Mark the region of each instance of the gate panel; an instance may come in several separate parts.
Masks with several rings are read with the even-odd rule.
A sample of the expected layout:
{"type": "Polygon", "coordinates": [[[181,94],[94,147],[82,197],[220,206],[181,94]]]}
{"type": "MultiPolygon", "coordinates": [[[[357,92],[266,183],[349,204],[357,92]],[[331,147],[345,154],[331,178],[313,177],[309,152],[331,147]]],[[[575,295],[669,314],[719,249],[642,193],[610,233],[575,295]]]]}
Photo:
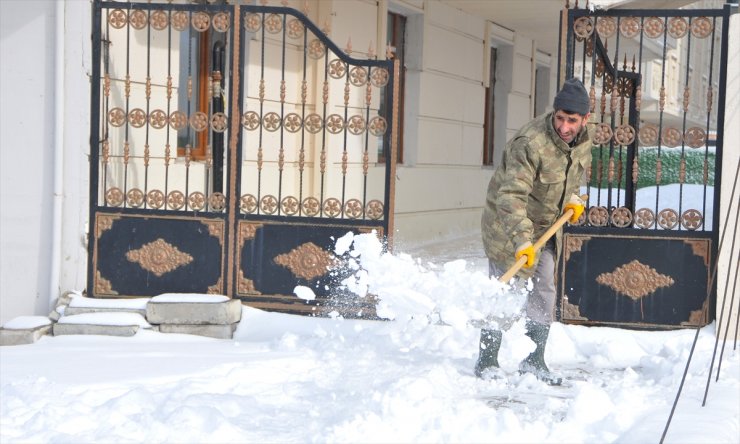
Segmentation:
{"type": "Polygon", "coordinates": [[[341,280],[335,278],[342,262],[333,255],[334,241],[350,231],[357,234],[374,230],[382,238],[392,222],[391,187],[393,163],[378,163],[379,153],[391,160],[392,97],[395,75],[392,61],[382,60],[351,58],[352,49],[341,50],[301,13],[288,8],[243,6],[245,59],[241,66],[244,80],[241,95],[242,113],[238,176],[239,210],[238,214],[236,295],[251,305],[274,309],[317,313],[317,305],[332,305],[332,297],[341,294],[341,280]],[[293,292],[296,285],[309,286],[318,298],[307,302],[296,298],[293,292]]]}
{"type": "Polygon", "coordinates": [[[206,2],[129,3],[95,0],[93,4],[93,53],[90,203],[90,218],[95,229],[89,245],[88,294],[93,297],[150,296],[165,292],[203,292],[224,294],[264,308],[315,313],[342,290],[327,275],[337,275],[336,258],[320,264],[326,273],[308,276],[288,266],[286,260],[307,262],[332,256],[333,242],[350,231],[357,233],[375,231],[379,237],[391,231],[395,159],[393,139],[396,68],[391,60],[378,60],[371,50],[365,59],[351,58],[351,47],[341,51],[305,14],[291,8],[206,2]],[[307,303],[292,294],[296,285],[310,285],[317,297],[307,303]],[[249,227],[257,227],[254,238],[246,237],[249,227]]]}
{"type": "Polygon", "coordinates": [[[94,252],[104,252],[105,257],[94,261],[97,265],[93,279],[94,294],[98,296],[120,297],[129,296],[154,296],[167,292],[223,293],[224,276],[224,221],[219,219],[183,217],[150,217],[138,215],[96,213],[94,252]]]}
{"type": "Polygon", "coordinates": [[[658,237],[596,234],[592,235],[567,233],[564,237],[564,260],[566,264],[561,281],[563,285],[562,316],[563,321],[579,321],[584,322],[597,320],[606,325],[611,324],[660,327],[705,325],[709,320],[708,305],[711,241],[707,239],[658,237]]]}
{"type": "Polygon", "coordinates": [[[587,211],[576,224],[565,229],[564,251],[560,258],[559,317],[564,322],[655,327],[703,325],[711,321],[716,290],[709,271],[716,260],[722,142],[729,8],[719,9],[635,10],[590,11],[578,9],[563,11],[560,82],[570,77],[581,78],[591,98],[592,153],[593,161],[581,191],[589,196],[587,211]]]}

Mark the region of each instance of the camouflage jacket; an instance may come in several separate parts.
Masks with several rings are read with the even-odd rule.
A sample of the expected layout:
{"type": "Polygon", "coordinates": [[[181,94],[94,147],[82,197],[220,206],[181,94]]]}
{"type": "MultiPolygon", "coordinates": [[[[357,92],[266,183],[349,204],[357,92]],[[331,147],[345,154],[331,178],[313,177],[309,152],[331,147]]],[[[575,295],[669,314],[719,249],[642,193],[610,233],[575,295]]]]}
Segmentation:
{"type": "MultiPolygon", "coordinates": [[[[553,111],[536,118],[520,129],[506,145],[501,164],[497,167],[489,184],[482,220],[482,236],[485,251],[490,260],[501,270],[508,270],[515,262],[514,254],[517,247],[528,241],[533,243],[550,228],[562,213],[572,194],[577,194],[584,172],[591,163],[591,140],[585,127],[578,135],[572,148],[560,138],[552,124],[553,111]]],[[[530,268],[522,268],[517,276],[528,278],[534,274],[536,265],[530,268]]],[[[558,230],[556,244],[559,255],[562,230],[558,230]]]]}

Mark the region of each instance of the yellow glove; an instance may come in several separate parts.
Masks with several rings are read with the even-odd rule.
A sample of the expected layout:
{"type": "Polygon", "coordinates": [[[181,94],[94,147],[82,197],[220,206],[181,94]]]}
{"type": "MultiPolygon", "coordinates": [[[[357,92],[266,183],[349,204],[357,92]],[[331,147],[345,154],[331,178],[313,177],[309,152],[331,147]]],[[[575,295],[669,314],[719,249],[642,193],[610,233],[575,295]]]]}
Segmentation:
{"type": "Polygon", "coordinates": [[[525,268],[529,268],[533,266],[535,259],[535,252],[533,246],[531,242],[527,242],[517,247],[515,254],[515,258],[518,262],[521,256],[526,256],[527,260],[523,267],[525,268]]]}
{"type": "Polygon", "coordinates": [[[574,194],[564,208],[564,212],[569,209],[573,210],[573,215],[569,218],[569,223],[573,224],[577,223],[580,217],[585,209],[585,204],[582,199],[574,194]]]}

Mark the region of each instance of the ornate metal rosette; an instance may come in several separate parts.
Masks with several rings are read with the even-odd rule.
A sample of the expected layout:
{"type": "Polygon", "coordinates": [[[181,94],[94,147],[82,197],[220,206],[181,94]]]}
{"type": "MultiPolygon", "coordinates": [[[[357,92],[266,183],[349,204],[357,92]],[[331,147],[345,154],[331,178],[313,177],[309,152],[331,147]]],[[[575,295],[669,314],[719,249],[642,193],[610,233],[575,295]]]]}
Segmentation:
{"type": "Polygon", "coordinates": [[[633,127],[629,125],[620,125],[615,129],[614,134],[614,138],[615,142],[619,145],[625,146],[629,145],[633,143],[636,135],[633,127]]]}
{"type": "Polygon", "coordinates": [[[342,207],[341,203],[338,199],[334,198],[329,198],[324,201],[323,208],[323,213],[331,218],[335,218],[341,214],[342,207]]]}
{"type": "Polygon", "coordinates": [[[622,35],[627,38],[632,38],[638,35],[640,31],[641,27],[640,22],[637,18],[633,17],[627,17],[620,20],[619,30],[622,35]]]}
{"type": "Polygon", "coordinates": [[[358,135],[363,133],[366,129],[366,125],[365,121],[363,117],[359,115],[354,115],[348,119],[347,128],[350,133],[354,135],[358,135]]]}
{"type": "Polygon", "coordinates": [[[188,204],[191,210],[196,211],[201,211],[205,208],[206,202],[206,198],[204,193],[200,192],[194,192],[189,195],[188,200],[188,204]]]}
{"type": "Polygon", "coordinates": [[[588,218],[589,224],[593,226],[602,227],[607,225],[609,221],[609,213],[606,207],[600,206],[594,206],[589,209],[588,214],[588,218]]]}
{"type": "Polygon", "coordinates": [[[165,29],[168,24],[168,20],[167,15],[164,11],[158,10],[153,12],[152,13],[150,19],[150,24],[153,29],[161,31],[165,29]]]}
{"type": "Polygon", "coordinates": [[[310,58],[315,59],[319,59],[323,57],[325,52],[325,48],[319,39],[314,39],[309,42],[308,49],[308,54],[310,58]]]}
{"type": "Polygon", "coordinates": [[[262,213],[270,215],[275,213],[278,208],[278,201],[276,197],[272,195],[265,195],[260,201],[260,210],[262,213]]]}
{"type": "Polygon", "coordinates": [[[323,127],[323,120],[321,116],[315,113],[307,115],[304,121],[304,126],[306,130],[310,133],[315,134],[319,132],[323,127]]]}
{"type": "Polygon", "coordinates": [[[357,86],[364,86],[367,82],[368,78],[367,71],[364,67],[356,66],[350,69],[349,76],[349,80],[352,85],[357,86]]]}
{"type": "Polygon", "coordinates": [[[170,192],[167,196],[167,205],[170,209],[174,210],[178,210],[182,208],[185,204],[185,197],[183,193],[177,190],[170,192]]]}
{"type": "Polygon", "coordinates": [[[703,128],[697,127],[692,127],[687,129],[684,135],[684,139],[687,145],[692,148],[700,148],[706,144],[706,134],[703,128]]]}
{"type": "Polygon", "coordinates": [[[144,202],[144,193],[140,189],[136,188],[131,188],[126,194],[126,201],[128,206],[134,208],[138,208],[142,206],[144,202]]]}
{"type": "Polygon", "coordinates": [[[646,229],[654,226],[656,220],[653,211],[647,208],[640,208],[635,213],[635,225],[640,228],[646,229]]]}
{"type": "Polygon", "coordinates": [[[373,68],[370,77],[370,81],[373,86],[378,87],[384,87],[388,83],[389,79],[389,74],[387,68],[373,68]]]}
{"type": "Polygon", "coordinates": [[[258,32],[261,27],[262,23],[260,15],[256,13],[248,13],[245,18],[244,25],[245,29],[249,32],[258,32]]]}
{"type": "Polygon", "coordinates": [[[171,24],[174,29],[178,31],[182,31],[186,29],[188,25],[188,15],[183,11],[176,11],[171,16],[171,24]]]}
{"type": "Polygon", "coordinates": [[[147,26],[148,23],[147,14],[140,10],[133,10],[129,16],[129,22],[134,29],[141,30],[147,26]]]}
{"type": "Polygon", "coordinates": [[[625,207],[619,207],[614,210],[611,214],[611,225],[621,228],[629,227],[631,225],[633,218],[631,211],[625,207]]]}
{"type": "Polygon", "coordinates": [[[115,9],[108,14],[108,21],[111,26],[116,29],[121,29],[126,25],[128,21],[127,14],[123,10],[119,9],[115,9]]]}
{"type": "Polygon", "coordinates": [[[363,211],[363,207],[362,202],[356,199],[349,199],[345,204],[344,209],[345,215],[351,219],[357,219],[362,217],[363,211]]]}
{"type": "Polygon", "coordinates": [[[328,73],[330,77],[336,79],[340,79],[344,77],[346,73],[347,69],[347,64],[339,59],[332,59],[329,64],[329,69],[328,73]]]}
{"type": "Polygon", "coordinates": [[[301,21],[295,18],[293,18],[288,21],[287,26],[287,35],[291,38],[295,39],[303,37],[305,30],[304,26],[301,21]]]}
{"type": "Polygon", "coordinates": [[[117,107],[112,109],[108,113],[108,120],[110,124],[115,127],[119,127],[123,125],[126,121],[126,114],[124,110],[117,107]]]}
{"type": "Polygon", "coordinates": [[[370,120],[368,128],[371,134],[378,137],[384,135],[387,130],[387,126],[388,126],[386,121],[383,117],[379,116],[375,116],[370,120]]]}
{"type": "Polygon", "coordinates": [[[613,133],[610,125],[605,123],[601,123],[596,126],[594,132],[594,136],[593,140],[594,144],[600,145],[603,144],[607,144],[612,137],[613,133]]]}
{"type": "Polygon", "coordinates": [[[147,195],[147,207],[154,209],[158,209],[163,206],[165,201],[165,197],[163,192],[155,189],[148,192],[147,195]]]}
{"type": "Polygon", "coordinates": [[[214,15],[213,20],[213,27],[216,31],[221,32],[225,32],[229,30],[230,24],[230,18],[228,13],[223,12],[219,12],[214,15]]]}
{"type": "Polygon", "coordinates": [[[269,33],[276,34],[282,31],[283,22],[279,15],[272,13],[265,18],[264,23],[265,30],[269,33]]]}
{"type": "Polygon", "coordinates": [[[697,210],[693,209],[688,210],[684,211],[681,217],[681,225],[688,230],[695,231],[703,225],[703,218],[701,213],[697,210]]]}
{"type": "Polygon", "coordinates": [[[672,127],[667,127],[662,130],[661,140],[662,144],[668,147],[676,147],[681,143],[682,139],[682,135],[680,131],[676,128],[672,127]]]}
{"type": "Polygon", "coordinates": [[[615,33],[617,28],[616,21],[614,17],[599,17],[597,20],[597,24],[596,28],[599,35],[602,39],[606,39],[612,37],[615,33]]]}
{"type": "Polygon", "coordinates": [[[378,200],[371,200],[366,207],[366,216],[373,220],[377,220],[383,218],[383,212],[384,208],[382,202],[378,200]]]}
{"type": "Polygon", "coordinates": [[[326,119],[326,124],[325,124],[327,131],[333,134],[338,134],[343,130],[344,126],[344,120],[340,115],[336,114],[330,114],[326,119]]]}
{"type": "Polygon", "coordinates": [[[710,19],[706,17],[699,17],[692,20],[691,27],[691,32],[694,37],[700,38],[706,38],[712,33],[713,25],[710,19]]]}
{"type": "Polygon", "coordinates": [[[129,112],[128,118],[129,122],[132,127],[139,128],[143,126],[147,121],[146,115],[145,111],[139,108],[135,108],[129,112]]]}
{"type": "Polygon", "coordinates": [[[183,112],[179,111],[175,111],[170,114],[169,123],[170,121],[170,127],[175,130],[179,130],[184,129],[187,125],[188,121],[187,117],[183,112]]]}
{"type": "Polygon", "coordinates": [[[581,17],[574,21],[573,28],[574,32],[578,39],[581,40],[590,37],[594,30],[593,20],[589,17],[581,17]]]}
{"type": "Polygon", "coordinates": [[[105,196],[105,200],[108,206],[117,207],[121,206],[124,200],[124,196],[122,190],[116,187],[112,187],[107,190],[105,196]]]}
{"type": "Polygon", "coordinates": [[[275,112],[270,112],[265,114],[262,122],[264,129],[270,132],[275,132],[280,128],[281,124],[281,119],[279,115],[275,112]]]}
{"type": "Polygon", "coordinates": [[[223,133],[227,128],[228,124],[228,120],[226,115],[221,112],[217,112],[212,115],[210,121],[210,126],[212,130],[218,133],[223,133]]]}
{"type": "Polygon", "coordinates": [[[207,115],[202,112],[198,111],[191,115],[190,120],[190,125],[195,131],[199,132],[203,131],[207,129],[209,125],[209,120],[207,115]]]}
{"type": "Polygon", "coordinates": [[[639,132],[639,141],[642,146],[656,146],[658,142],[658,127],[653,124],[647,124],[642,126],[639,132]]]}
{"type": "Polygon", "coordinates": [[[242,126],[247,130],[251,131],[257,129],[260,125],[260,121],[259,114],[254,111],[248,111],[243,114],[242,119],[242,126]]]}
{"type": "Polygon", "coordinates": [[[681,17],[672,17],[668,23],[668,34],[675,39],[679,39],[683,37],[687,34],[689,27],[687,22],[685,18],[681,17]]]}
{"type": "Polygon", "coordinates": [[[289,113],[284,117],[283,122],[283,126],[288,132],[293,133],[298,132],[301,128],[303,123],[299,114],[293,113],[289,113]]]}
{"type": "Polygon", "coordinates": [[[671,209],[665,209],[659,212],[658,218],[658,222],[659,226],[667,230],[670,230],[676,227],[678,223],[678,214],[675,210],[671,209]]]}
{"type": "Polygon", "coordinates": [[[320,210],[320,204],[319,200],[313,197],[308,197],[303,200],[302,206],[304,215],[311,217],[318,215],[320,210]]]}
{"type": "Polygon", "coordinates": [[[643,27],[646,35],[650,38],[656,38],[662,35],[665,27],[662,19],[657,17],[649,17],[644,23],[643,27]]]}
{"type": "Polygon", "coordinates": [[[240,207],[241,211],[247,214],[251,214],[255,212],[258,206],[257,204],[257,200],[255,196],[251,194],[246,194],[241,196],[240,201],[240,207]]]}
{"type": "Polygon", "coordinates": [[[162,129],[167,125],[168,121],[167,114],[163,111],[159,109],[155,109],[150,113],[149,118],[149,123],[152,128],[158,129],[162,129]]]}
{"type": "Polygon", "coordinates": [[[215,192],[210,195],[208,200],[211,211],[221,212],[225,209],[226,205],[226,198],[224,194],[220,192],[215,192]]]}
{"type": "Polygon", "coordinates": [[[632,95],[633,85],[633,81],[625,77],[619,77],[617,83],[617,91],[620,97],[629,97],[632,95]]]}
{"type": "Polygon", "coordinates": [[[292,196],[288,196],[283,198],[281,202],[281,209],[284,214],[291,216],[297,214],[299,210],[299,200],[292,196]]]}
{"type": "Polygon", "coordinates": [[[207,31],[210,26],[210,17],[207,13],[203,12],[197,12],[192,15],[191,22],[193,29],[199,32],[203,32],[207,31]]]}

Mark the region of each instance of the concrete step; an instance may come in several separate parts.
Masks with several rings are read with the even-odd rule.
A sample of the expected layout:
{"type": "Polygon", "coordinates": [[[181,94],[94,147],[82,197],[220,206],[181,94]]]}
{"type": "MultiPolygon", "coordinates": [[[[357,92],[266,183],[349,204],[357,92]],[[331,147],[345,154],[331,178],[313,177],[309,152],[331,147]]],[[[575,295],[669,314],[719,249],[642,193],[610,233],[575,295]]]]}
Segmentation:
{"type": "Polygon", "coordinates": [[[152,298],[147,305],[147,320],[151,323],[165,325],[231,325],[239,322],[241,318],[241,301],[220,295],[192,294],[164,294],[152,298]]]}
{"type": "Polygon", "coordinates": [[[211,325],[199,324],[201,325],[172,324],[161,324],[157,327],[161,333],[174,333],[196,335],[221,339],[232,339],[234,331],[236,330],[238,323],[233,324],[211,325]]]}
{"type": "Polygon", "coordinates": [[[0,328],[0,346],[19,345],[30,344],[34,343],[43,336],[49,334],[52,328],[52,321],[48,318],[44,316],[21,316],[11,320],[0,328]]]}
{"type": "Polygon", "coordinates": [[[97,312],[93,313],[86,313],[62,316],[52,329],[55,336],[64,335],[96,335],[119,336],[131,336],[135,335],[139,328],[151,328],[151,326],[144,317],[137,313],[123,312],[97,312]]]}

